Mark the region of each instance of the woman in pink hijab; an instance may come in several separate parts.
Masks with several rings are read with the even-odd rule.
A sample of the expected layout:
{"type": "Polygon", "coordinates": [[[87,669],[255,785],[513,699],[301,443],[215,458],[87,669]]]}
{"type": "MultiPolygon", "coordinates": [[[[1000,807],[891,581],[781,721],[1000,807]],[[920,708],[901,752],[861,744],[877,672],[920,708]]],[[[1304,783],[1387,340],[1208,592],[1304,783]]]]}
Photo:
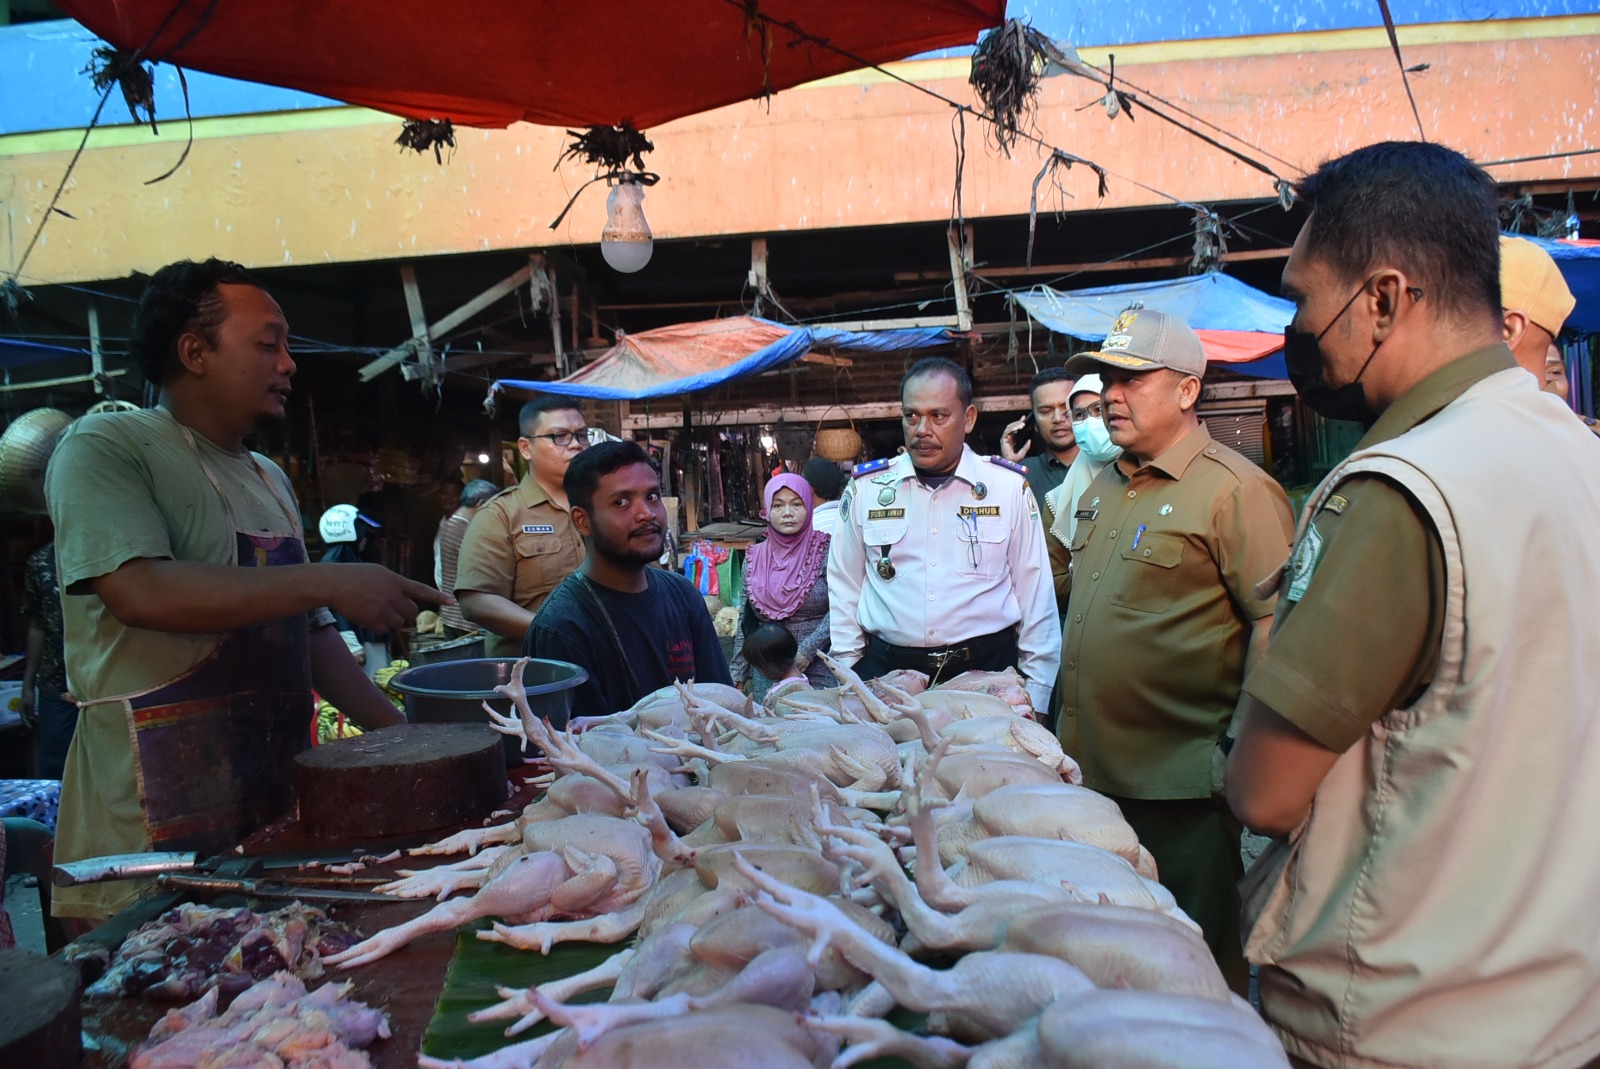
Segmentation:
{"type": "Polygon", "coordinates": [[[795,638],[798,648],[796,664],[814,687],[835,687],[837,681],[815,655],[829,647],[829,618],[826,574],[830,537],[814,530],[812,525],[813,493],[808,483],[798,475],[784,474],[771,478],[764,491],[764,510],[768,525],[767,539],[748,550],[743,572],[744,604],[730,668],[734,682],[759,702],[773,682],[750,666],[743,654],[744,637],[765,622],[783,625],[795,638]]]}

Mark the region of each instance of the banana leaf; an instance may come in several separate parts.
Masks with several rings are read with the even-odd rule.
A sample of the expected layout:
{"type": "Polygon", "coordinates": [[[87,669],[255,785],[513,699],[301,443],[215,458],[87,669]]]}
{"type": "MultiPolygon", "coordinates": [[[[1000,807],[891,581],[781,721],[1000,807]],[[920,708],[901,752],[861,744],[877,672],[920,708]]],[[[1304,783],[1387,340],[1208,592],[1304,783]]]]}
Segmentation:
{"type": "MultiPolygon", "coordinates": [[[[446,982],[423,1040],[423,1053],[442,1059],[470,1059],[553,1031],[553,1026],[545,1021],[510,1039],[503,1034],[511,1020],[471,1023],[466,1015],[501,1001],[496,989],[500,986],[523,988],[565,978],[592,968],[624,949],[627,944],[568,943],[555,946],[547,956],[476,938],[476,932],[490,928],[488,920],[460,929],[446,982]]],[[[903,1030],[920,1031],[925,1023],[923,1015],[897,1008],[888,1019],[903,1030]]],[[[909,1063],[897,1058],[879,1058],[860,1063],[861,1069],[910,1069],[909,1063]]],[[[612,990],[607,986],[571,999],[579,1003],[604,1001],[612,990]]]]}
{"type": "MultiPolygon", "coordinates": [[[[470,1059],[553,1030],[549,1022],[543,1022],[511,1039],[503,1035],[512,1020],[471,1023],[466,1015],[501,1001],[497,986],[524,988],[574,975],[598,965],[625,948],[627,944],[566,943],[555,946],[548,956],[476,938],[476,933],[492,926],[486,921],[460,929],[446,982],[423,1040],[423,1053],[443,1059],[470,1059]]],[[[573,998],[574,1002],[601,1002],[610,994],[609,986],[573,998]]]]}

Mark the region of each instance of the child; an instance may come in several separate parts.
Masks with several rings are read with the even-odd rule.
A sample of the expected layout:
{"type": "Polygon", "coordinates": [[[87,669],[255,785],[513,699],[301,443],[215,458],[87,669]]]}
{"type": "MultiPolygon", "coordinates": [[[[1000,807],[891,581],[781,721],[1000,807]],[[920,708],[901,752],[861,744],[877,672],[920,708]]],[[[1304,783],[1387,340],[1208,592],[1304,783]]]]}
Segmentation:
{"type": "Polygon", "coordinates": [[[768,678],[776,680],[762,700],[768,705],[781,694],[812,689],[801,667],[796,663],[798,644],[789,630],[779,623],[768,622],[762,624],[748,635],[743,643],[743,654],[751,667],[768,678]]]}

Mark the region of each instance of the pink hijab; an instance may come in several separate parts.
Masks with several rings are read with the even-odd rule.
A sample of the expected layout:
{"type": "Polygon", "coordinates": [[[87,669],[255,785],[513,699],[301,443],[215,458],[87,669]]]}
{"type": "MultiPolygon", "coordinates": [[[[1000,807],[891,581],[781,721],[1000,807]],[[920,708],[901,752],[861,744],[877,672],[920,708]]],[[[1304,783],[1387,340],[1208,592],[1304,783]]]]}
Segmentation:
{"type": "Polygon", "coordinates": [[[769,525],[766,540],[749,549],[747,559],[747,594],[762,617],[777,621],[792,617],[826,567],[830,539],[828,535],[814,530],[811,515],[814,505],[814,495],[808,483],[798,475],[785,473],[769,480],[764,491],[764,513],[769,513],[776,493],[787,488],[800,497],[807,509],[805,524],[800,531],[792,535],[781,534],[769,525]]]}

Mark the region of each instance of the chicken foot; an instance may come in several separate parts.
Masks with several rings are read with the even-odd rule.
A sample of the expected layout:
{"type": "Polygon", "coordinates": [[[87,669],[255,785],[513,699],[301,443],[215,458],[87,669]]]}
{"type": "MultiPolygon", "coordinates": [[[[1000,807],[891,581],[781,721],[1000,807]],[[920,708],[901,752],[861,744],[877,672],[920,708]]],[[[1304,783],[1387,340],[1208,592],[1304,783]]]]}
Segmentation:
{"type": "Polygon", "coordinates": [[[977,953],[961,958],[949,970],[935,970],[922,966],[894,947],[883,944],[826,900],[778,881],[736,856],[733,866],[760,889],[755,905],[812,938],[807,958],[815,965],[830,946],[892,993],[899,1004],[919,1012],[949,1014],[985,1040],[1009,1034],[1057,998],[1094,987],[1079,969],[1051,957],[995,951],[977,953]]]}
{"type": "Polygon", "coordinates": [[[850,1045],[832,1061],[831,1069],[846,1069],[870,1058],[897,1057],[909,1062],[918,1069],[961,1069],[971,1057],[973,1049],[943,1036],[920,1036],[908,1033],[881,1019],[843,1015],[803,1017],[800,1021],[803,1027],[845,1039],[850,1045]]]}
{"type": "Polygon", "coordinates": [[[406,945],[421,935],[455,928],[486,916],[526,916],[547,906],[552,892],[570,875],[567,864],[556,853],[543,852],[519,856],[484,885],[475,895],[441,902],[425,913],[404,923],[385,929],[341,952],[322,959],[327,963],[348,969],[371,963],[406,945]]]}
{"type": "MultiPolygon", "coordinates": [[[[441,901],[458,890],[477,890],[488,878],[490,869],[513,848],[509,844],[486,849],[459,862],[441,865],[425,870],[401,869],[396,874],[402,878],[377,886],[376,891],[408,898],[435,897],[441,901]]],[[[519,830],[515,839],[521,839],[519,830]]],[[[516,829],[514,822],[509,827],[516,829]]]]}

